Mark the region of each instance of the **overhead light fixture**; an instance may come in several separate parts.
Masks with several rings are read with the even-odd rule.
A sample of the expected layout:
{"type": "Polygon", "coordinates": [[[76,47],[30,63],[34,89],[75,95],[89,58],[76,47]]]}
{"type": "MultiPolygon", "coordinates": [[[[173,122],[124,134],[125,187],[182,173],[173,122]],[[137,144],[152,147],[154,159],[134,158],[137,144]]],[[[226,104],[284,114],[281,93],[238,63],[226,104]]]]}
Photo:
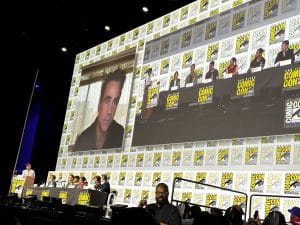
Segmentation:
{"type": "Polygon", "coordinates": [[[150,10],[145,6],[143,7],[142,8],[143,12],[148,12],[150,10]]]}
{"type": "Polygon", "coordinates": [[[107,25],[104,27],[106,31],[110,31],[110,27],[107,25]]]}
{"type": "Polygon", "coordinates": [[[66,47],[62,47],[61,50],[63,52],[67,52],[67,48],[66,47]]]}

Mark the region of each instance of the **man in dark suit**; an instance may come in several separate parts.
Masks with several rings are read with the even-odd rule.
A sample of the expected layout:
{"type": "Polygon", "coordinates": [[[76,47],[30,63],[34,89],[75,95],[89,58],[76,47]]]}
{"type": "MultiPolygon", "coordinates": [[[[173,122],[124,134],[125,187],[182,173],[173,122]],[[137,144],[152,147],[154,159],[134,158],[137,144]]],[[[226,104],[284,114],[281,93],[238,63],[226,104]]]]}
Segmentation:
{"type": "Polygon", "coordinates": [[[281,51],[278,53],[274,63],[275,65],[278,62],[285,60],[291,59],[291,63],[294,63],[295,59],[295,57],[293,49],[289,49],[289,42],[288,40],[284,40],[282,43],[281,48],[282,51],[281,51]]]}

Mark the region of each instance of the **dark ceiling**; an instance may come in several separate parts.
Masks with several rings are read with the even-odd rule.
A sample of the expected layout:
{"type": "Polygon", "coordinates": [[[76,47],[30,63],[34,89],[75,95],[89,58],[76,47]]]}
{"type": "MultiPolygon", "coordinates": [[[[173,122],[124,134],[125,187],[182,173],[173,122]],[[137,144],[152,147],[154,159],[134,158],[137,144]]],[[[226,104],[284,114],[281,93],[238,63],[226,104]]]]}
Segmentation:
{"type": "Polygon", "coordinates": [[[9,42],[9,52],[13,54],[11,62],[15,71],[9,78],[9,82],[14,82],[18,87],[18,91],[24,91],[26,97],[31,93],[31,89],[37,70],[39,70],[37,82],[48,98],[55,96],[55,100],[57,100],[57,94],[68,95],[69,86],[76,54],[88,49],[157,18],[177,9],[192,2],[191,0],[126,0],[70,1],[56,0],[34,1],[11,2],[9,10],[13,13],[5,21],[9,21],[8,36],[9,42]],[[149,12],[145,13],[142,10],[143,5],[149,7],[149,12]],[[106,31],[104,28],[105,24],[111,26],[111,31],[106,31]],[[68,52],[62,52],[60,48],[64,46],[67,48],[68,52]],[[66,94],[58,92],[66,92],[66,94]]]}
{"type": "Polygon", "coordinates": [[[69,50],[68,54],[73,56],[78,53],[137,27],[179,8],[194,1],[182,0],[107,0],[100,0],[96,1],[40,1],[36,2],[26,1],[22,1],[16,8],[20,20],[17,24],[18,40],[22,46],[21,47],[29,53],[34,63],[43,63],[43,60],[53,60],[52,56],[61,56],[60,48],[65,45],[69,50]],[[149,10],[148,14],[142,11],[142,6],[147,6],[149,10]],[[111,31],[105,31],[104,26],[109,24],[111,31]]]}
{"type": "Polygon", "coordinates": [[[30,119],[27,115],[27,110],[32,108],[33,103],[40,102],[40,111],[33,149],[33,162],[36,169],[42,171],[44,176],[49,170],[54,169],[64,120],[66,107],[76,54],[146,23],[192,2],[191,0],[115,0],[81,1],[45,0],[39,1],[34,0],[30,1],[10,1],[3,5],[2,34],[5,52],[1,53],[5,60],[1,67],[9,71],[2,70],[2,108],[4,113],[2,130],[7,131],[3,140],[2,146],[9,146],[0,163],[0,171],[7,171],[9,176],[0,173],[1,177],[7,177],[9,183],[9,178],[19,147],[25,122],[30,119]],[[111,26],[111,31],[107,32],[104,28],[105,24],[111,26]],[[149,8],[148,14],[142,11],[143,5],[149,8]],[[36,76],[39,88],[34,88],[36,76]],[[67,47],[67,52],[60,51],[63,46],[67,47]]]}
{"type": "MultiPolygon", "coordinates": [[[[13,82],[20,85],[18,90],[26,92],[25,97],[30,93],[36,72],[39,70],[37,83],[44,89],[50,89],[50,97],[59,93],[59,90],[66,92],[60,95],[68,95],[69,86],[76,54],[99,44],[177,9],[192,2],[191,0],[126,0],[70,1],[56,0],[34,1],[30,1],[10,2],[11,17],[4,19],[5,22],[9,21],[8,35],[9,41],[9,52],[14,54],[12,56],[13,67],[17,69],[8,82],[13,82]],[[143,6],[149,7],[149,12],[146,13],[141,10],[143,6]],[[105,25],[109,25],[112,29],[107,32],[104,28],[105,25]],[[62,53],[61,48],[65,46],[69,50],[62,53]],[[58,89],[54,94],[53,89],[58,89]]],[[[47,92],[47,98],[49,98],[49,93],[47,92]]]]}
{"type": "Polygon", "coordinates": [[[177,9],[192,2],[191,0],[124,0],[70,1],[56,0],[34,1],[29,1],[11,2],[11,10],[16,17],[6,19],[10,22],[9,41],[13,42],[10,46],[13,59],[21,59],[13,63],[14,68],[18,70],[13,75],[12,82],[19,83],[21,91],[25,91],[27,97],[30,92],[37,70],[39,70],[37,82],[44,92],[45,98],[44,103],[48,99],[54,97],[56,102],[58,93],[63,98],[67,97],[76,54],[99,44],[177,9]],[[146,13],[142,11],[142,6],[147,6],[150,11],[146,13]],[[109,25],[112,29],[107,32],[104,28],[105,25],[109,25]],[[61,48],[65,46],[69,50],[62,53],[61,48]]]}

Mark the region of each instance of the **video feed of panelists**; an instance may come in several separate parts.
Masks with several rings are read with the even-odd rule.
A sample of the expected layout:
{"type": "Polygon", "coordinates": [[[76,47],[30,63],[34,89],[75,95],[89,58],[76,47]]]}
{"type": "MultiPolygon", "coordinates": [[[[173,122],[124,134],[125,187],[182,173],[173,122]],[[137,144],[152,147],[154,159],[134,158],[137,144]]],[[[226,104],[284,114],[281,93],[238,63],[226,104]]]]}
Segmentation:
{"type": "Polygon", "coordinates": [[[286,22],[280,21],[262,28],[270,31],[270,36],[266,36],[266,31],[260,30],[238,34],[234,37],[225,39],[221,38],[223,34],[245,28],[248,25],[258,23],[251,20],[265,20],[270,18],[246,17],[247,11],[249,16],[255,11],[264,8],[254,5],[249,8],[243,7],[232,9],[233,13],[224,13],[217,18],[213,17],[160,38],[146,43],[145,48],[143,65],[140,69],[141,77],[141,93],[136,115],[132,142],[132,146],[138,146],[198,141],[285,134],[300,132],[300,42],[297,38],[290,42],[286,38],[286,22]],[[233,15],[231,28],[226,22],[222,27],[222,21],[231,21],[231,15],[233,15]],[[213,41],[219,36],[219,41],[213,41]],[[266,45],[268,52],[264,51],[266,45]],[[201,45],[201,41],[206,43],[201,45]]]}
{"type": "Polygon", "coordinates": [[[160,91],[160,82],[156,80],[144,85],[144,97],[139,112],[136,116],[132,146],[187,142],[214,139],[224,139],[236,137],[245,137],[283,134],[296,132],[300,132],[300,100],[299,89],[300,87],[299,78],[294,78],[294,74],[299,74],[300,68],[299,66],[285,68],[267,69],[256,74],[246,74],[228,79],[214,81],[207,83],[200,83],[189,87],[185,87],[172,90],[160,91]],[[293,83],[292,87],[284,87],[293,83]],[[272,78],[276,75],[276,79],[272,78]]]}

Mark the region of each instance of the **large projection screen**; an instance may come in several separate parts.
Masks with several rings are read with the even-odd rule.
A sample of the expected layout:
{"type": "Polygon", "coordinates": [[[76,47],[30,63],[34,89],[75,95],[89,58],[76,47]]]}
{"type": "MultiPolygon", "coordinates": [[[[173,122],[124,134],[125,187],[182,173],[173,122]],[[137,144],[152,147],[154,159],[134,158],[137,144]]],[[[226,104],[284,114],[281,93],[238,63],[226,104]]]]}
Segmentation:
{"type": "MultiPolygon", "coordinates": [[[[160,182],[164,182],[171,188],[176,177],[198,181],[251,194],[299,195],[300,168],[299,95],[300,29],[299,0],[219,1],[198,0],[192,3],[78,54],[76,58],[72,83],[58,158],[55,171],[50,171],[65,182],[70,174],[85,176],[90,183],[95,175],[107,174],[112,190],[118,193],[116,203],[137,206],[141,199],[145,199],[150,203],[155,202],[155,186],[160,182]],[[79,88],[85,93],[89,90],[84,81],[89,72],[87,68],[95,62],[109,63],[114,57],[132,47],[135,47],[133,69],[129,73],[132,77],[132,87],[127,104],[129,104],[125,125],[117,115],[115,120],[126,127],[122,148],[81,151],[71,151],[76,138],[95,118],[96,113],[87,113],[85,118],[75,118],[84,114],[84,107],[77,110],[77,102],[86,100],[87,96],[92,100],[84,104],[93,109],[98,104],[101,80],[90,82],[90,88],[98,90],[84,94],[79,94],[79,88]],[[239,69],[237,77],[220,76],[217,80],[204,79],[212,60],[220,73],[227,67],[231,57],[236,57],[239,69]],[[295,64],[274,66],[274,61],[281,48],[282,41],[287,39],[290,43],[290,48],[294,50],[295,64]],[[258,48],[263,48],[266,62],[262,70],[246,73],[258,48]],[[185,81],[194,63],[198,79],[195,84],[186,86],[185,81]],[[173,81],[177,70],[180,82],[173,81]]],[[[197,204],[210,205],[224,209],[231,205],[245,206],[245,199],[238,195],[230,195],[197,185],[181,182],[175,184],[174,198],[184,201],[188,199],[197,204]]],[[[281,199],[279,203],[272,198],[260,199],[254,202],[252,210],[259,210],[262,216],[269,214],[270,202],[274,202],[285,215],[289,215],[287,209],[300,204],[298,199],[281,199]]],[[[118,65],[114,59],[112,65],[118,65]]]]}

